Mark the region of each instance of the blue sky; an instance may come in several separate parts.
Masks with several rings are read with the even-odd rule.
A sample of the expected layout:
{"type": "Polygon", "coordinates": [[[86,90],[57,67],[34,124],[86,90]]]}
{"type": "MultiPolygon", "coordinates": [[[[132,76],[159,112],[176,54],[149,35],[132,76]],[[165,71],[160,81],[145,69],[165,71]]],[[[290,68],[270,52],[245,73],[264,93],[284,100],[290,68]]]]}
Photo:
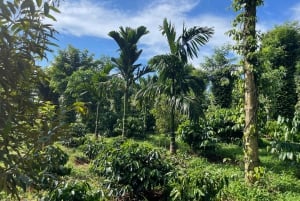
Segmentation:
{"type": "MultiPolygon", "coordinates": [[[[86,49],[97,58],[101,56],[117,56],[117,51],[118,47],[114,41],[107,36],[108,32],[114,30],[118,31],[120,26],[135,28],[142,25],[146,26],[150,33],[143,37],[140,41],[140,47],[144,50],[140,60],[143,63],[153,56],[159,54],[168,53],[166,39],[160,34],[159,27],[165,17],[172,22],[180,33],[183,23],[188,27],[195,26],[206,26],[214,28],[215,33],[208,43],[204,46],[200,48],[199,58],[191,61],[195,66],[199,66],[204,56],[208,56],[212,54],[214,48],[234,42],[224,33],[231,29],[231,24],[236,14],[230,8],[232,0],[97,0],[65,0],[61,2],[60,9],[61,13],[55,15],[57,22],[51,22],[59,32],[57,36],[59,48],[54,48],[54,53],[48,53],[50,63],[56,54],[58,49],[65,49],[69,44],[81,50],[86,49]]],[[[300,4],[299,0],[265,0],[265,4],[258,9],[258,30],[265,32],[285,22],[292,21],[300,21],[300,4]]],[[[40,65],[49,65],[45,61],[40,65]]]]}

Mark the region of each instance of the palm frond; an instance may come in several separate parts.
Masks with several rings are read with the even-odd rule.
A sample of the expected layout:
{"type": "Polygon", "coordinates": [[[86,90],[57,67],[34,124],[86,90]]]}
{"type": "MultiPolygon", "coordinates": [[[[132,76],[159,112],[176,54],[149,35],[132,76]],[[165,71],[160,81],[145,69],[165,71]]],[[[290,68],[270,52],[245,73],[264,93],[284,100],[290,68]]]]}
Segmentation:
{"type": "Polygon", "coordinates": [[[140,38],[144,35],[148,34],[149,32],[145,26],[141,26],[137,28],[135,32],[136,32],[135,36],[136,34],[136,38],[135,45],[137,43],[140,38]]]}
{"type": "Polygon", "coordinates": [[[168,22],[166,18],[165,18],[163,22],[163,24],[164,25],[160,26],[160,31],[162,31],[162,35],[165,35],[167,38],[170,49],[170,52],[174,54],[177,50],[176,45],[176,34],[175,27],[170,23],[172,22],[168,22]]]}
{"type": "Polygon", "coordinates": [[[142,88],[138,91],[135,97],[135,99],[143,98],[148,97],[153,97],[161,93],[158,91],[160,87],[160,84],[158,82],[157,76],[152,76],[154,77],[148,78],[147,85],[144,84],[142,88]]]}
{"type": "Polygon", "coordinates": [[[143,76],[144,75],[151,72],[154,72],[154,69],[150,68],[152,67],[150,66],[146,65],[148,66],[144,66],[140,68],[140,67],[136,69],[138,69],[136,73],[136,75],[134,79],[136,80],[143,76]]]}
{"type": "Polygon", "coordinates": [[[122,38],[119,32],[115,31],[110,31],[108,35],[114,39],[120,48],[119,50],[120,52],[122,46],[123,47],[125,46],[125,42],[124,38],[122,38]]]}
{"type": "Polygon", "coordinates": [[[188,29],[185,27],[183,27],[183,32],[181,36],[179,37],[177,42],[180,44],[180,54],[185,61],[187,61],[187,57],[188,58],[194,59],[193,58],[198,56],[199,46],[201,46],[208,42],[209,38],[213,35],[214,31],[213,28],[203,27],[194,26],[194,27],[188,29]]]}

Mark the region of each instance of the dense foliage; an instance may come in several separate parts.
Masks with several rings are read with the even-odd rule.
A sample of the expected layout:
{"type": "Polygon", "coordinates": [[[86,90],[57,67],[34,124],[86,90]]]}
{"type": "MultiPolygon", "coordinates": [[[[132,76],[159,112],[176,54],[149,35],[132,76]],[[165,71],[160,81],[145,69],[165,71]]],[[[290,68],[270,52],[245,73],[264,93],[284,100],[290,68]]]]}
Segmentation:
{"type": "Polygon", "coordinates": [[[170,195],[172,201],[189,200],[210,201],[215,199],[223,188],[228,184],[228,179],[220,175],[213,175],[208,172],[203,172],[200,170],[193,170],[192,168],[188,170],[191,172],[184,172],[179,171],[174,179],[170,185],[172,188],[170,195]]]}
{"type": "Polygon", "coordinates": [[[0,140],[1,147],[0,162],[0,190],[17,197],[18,190],[19,186],[25,189],[32,174],[40,174],[37,170],[33,168],[34,153],[39,152],[44,145],[51,143],[60,126],[56,120],[58,115],[50,104],[40,101],[37,87],[43,78],[43,71],[37,66],[36,61],[45,57],[47,52],[52,44],[51,40],[53,39],[56,32],[52,25],[43,23],[45,18],[52,18],[51,12],[58,11],[56,7],[56,1],[27,0],[25,1],[0,1],[0,23],[1,25],[0,34],[0,131],[1,135],[0,140]]]}
{"type": "Polygon", "coordinates": [[[298,23],[292,22],[277,26],[258,37],[256,30],[256,7],[262,4],[263,0],[233,0],[232,7],[239,12],[233,23],[236,28],[229,32],[238,43],[233,47],[242,57],[237,59],[233,58],[232,47],[226,46],[219,48],[198,67],[188,62],[199,55],[199,47],[206,44],[213,35],[213,28],[194,26],[188,29],[184,24],[180,36],[171,22],[165,19],[159,28],[169,47],[169,53],[153,56],[146,65],[139,62],[143,51],[138,45],[139,40],[149,32],[143,25],[136,28],[127,27],[107,33],[119,46],[117,58],[106,57],[96,58],[86,50],[80,50],[70,45],[64,51],[60,49],[49,67],[41,69],[36,62],[46,57],[56,33],[54,27],[45,23],[44,18],[54,19],[51,12],[60,12],[57,8],[59,1],[37,0],[0,1],[0,200],[76,200],[85,201],[108,200],[255,200],[299,200],[300,156],[300,67],[299,63],[300,31],[298,23]],[[243,185],[245,181],[251,185],[243,185]]]}
{"type": "Polygon", "coordinates": [[[107,197],[118,199],[130,200],[135,199],[139,200],[145,198],[152,200],[176,200],[194,199],[199,200],[213,200],[228,183],[228,179],[220,175],[212,177],[211,173],[202,171],[194,166],[194,170],[191,167],[190,171],[186,172],[186,168],[182,168],[182,164],[177,164],[180,159],[172,158],[164,154],[161,149],[154,148],[152,145],[144,143],[138,143],[131,140],[127,141],[117,139],[110,143],[104,142],[95,144],[91,142],[87,144],[84,149],[89,156],[94,159],[91,166],[91,171],[100,177],[99,179],[104,178],[103,187],[103,192],[107,192],[107,197]]]}
{"type": "Polygon", "coordinates": [[[54,146],[47,146],[43,151],[34,154],[32,159],[34,167],[34,173],[38,172],[38,174],[36,175],[32,175],[32,181],[29,177],[29,183],[25,183],[23,184],[28,186],[32,187],[39,190],[42,189],[53,189],[56,185],[61,179],[60,176],[62,176],[69,175],[71,171],[71,168],[65,167],[66,163],[67,163],[69,158],[68,155],[59,148],[54,146]]]}
{"type": "Polygon", "coordinates": [[[262,71],[262,95],[264,95],[268,102],[268,114],[271,118],[275,119],[280,116],[291,119],[293,118],[295,111],[295,106],[297,102],[297,91],[296,76],[299,74],[297,65],[299,64],[300,42],[300,31],[298,23],[287,23],[281,26],[277,26],[272,30],[263,35],[259,58],[263,68],[262,71]]]}
{"type": "Polygon", "coordinates": [[[98,193],[92,193],[90,192],[91,188],[89,184],[87,182],[75,181],[69,181],[67,182],[63,182],[58,185],[55,189],[56,190],[51,191],[49,195],[42,198],[43,201],[55,201],[60,200],[67,201],[98,201],[102,194],[98,193]]]}
{"type": "Polygon", "coordinates": [[[168,174],[171,170],[171,167],[161,155],[162,153],[157,150],[153,150],[150,146],[142,145],[128,141],[120,144],[119,146],[113,147],[108,147],[99,153],[92,166],[92,170],[98,175],[106,178],[104,184],[110,192],[110,195],[118,197],[122,196],[137,197],[145,196],[152,191],[158,188],[164,188],[168,180],[168,174]]]}
{"type": "Polygon", "coordinates": [[[235,76],[235,72],[237,69],[237,65],[233,64],[234,58],[229,58],[230,50],[230,46],[226,46],[215,50],[214,54],[210,57],[205,57],[205,62],[201,64],[201,67],[204,68],[207,73],[208,78],[211,82],[211,91],[214,97],[215,103],[223,108],[230,108],[232,101],[232,92],[234,85],[235,76]]]}

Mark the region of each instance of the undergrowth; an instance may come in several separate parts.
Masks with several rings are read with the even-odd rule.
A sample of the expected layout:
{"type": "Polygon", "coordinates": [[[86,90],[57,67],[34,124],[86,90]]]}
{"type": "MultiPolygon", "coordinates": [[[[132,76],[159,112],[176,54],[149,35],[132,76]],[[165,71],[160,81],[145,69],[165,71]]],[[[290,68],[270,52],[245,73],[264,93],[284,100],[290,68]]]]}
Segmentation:
{"type": "MultiPolygon", "coordinates": [[[[245,185],[243,167],[243,153],[241,145],[226,143],[220,143],[212,158],[201,156],[194,152],[183,142],[178,141],[178,151],[176,155],[168,155],[168,138],[164,135],[150,135],[147,139],[132,140],[122,149],[122,145],[125,141],[118,137],[114,138],[100,138],[96,141],[92,135],[89,135],[85,145],[77,148],[66,147],[60,144],[58,145],[63,151],[69,155],[69,160],[66,165],[71,171],[70,175],[65,177],[65,182],[58,185],[62,189],[56,192],[54,190],[51,195],[56,195],[55,193],[65,190],[83,187],[85,191],[82,191],[82,197],[89,197],[93,200],[111,200],[110,193],[107,189],[103,189],[103,184],[108,181],[104,174],[96,175],[91,171],[92,163],[98,155],[93,148],[92,144],[98,144],[100,150],[109,153],[109,149],[101,147],[105,144],[110,145],[112,150],[125,149],[129,157],[142,153],[146,154],[150,150],[157,150],[163,157],[167,157],[172,166],[173,175],[169,175],[165,172],[166,176],[174,176],[174,171],[176,172],[175,176],[167,185],[167,180],[157,184],[163,184],[168,187],[162,188],[151,187],[149,192],[146,187],[141,195],[145,195],[150,192],[155,192],[160,198],[160,200],[192,200],[198,196],[197,200],[241,201],[296,201],[300,200],[300,182],[299,178],[300,174],[300,165],[294,162],[279,161],[277,157],[268,153],[266,147],[260,148],[260,168],[256,171],[259,176],[259,181],[251,186],[245,185]],[[194,184],[199,184],[206,181],[205,185],[212,185],[209,191],[204,188],[198,189],[194,184]],[[134,148],[127,149],[127,147],[132,144],[143,152],[136,152],[134,148]],[[209,195],[209,193],[217,193],[215,197],[206,199],[204,195],[209,195]],[[87,151],[92,151],[92,154],[88,155],[87,151]],[[66,188],[67,184],[72,186],[66,188]],[[168,194],[169,198],[163,195],[168,194]],[[70,180],[70,184],[66,183],[70,180]]],[[[31,190],[21,195],[22,200],[39,200],[46,197],[50,193],[31,190]]],[[[147,168],[142,163],[138,157],[133,160],[140,167],[147,168]]],[[[0,200],[5,200],[5,195],[0,195],[0,200]]],[[[158,174],[159,166],[153,173],[158,174]]],[[[126,162],[119,165],[126,165],[126,162]]],[[[124,156],[119,155],[119,157],[124,158],[124,156]]],[[[123,198],[126,200],[126,194],[123,198]]],[[[132,159],[126,158],[127,161],[132,159]]],[[[141,169],[137,168],[136,172],[141,169]]],[[[131,200],[128,196],[127,200],[131,200]]]]}

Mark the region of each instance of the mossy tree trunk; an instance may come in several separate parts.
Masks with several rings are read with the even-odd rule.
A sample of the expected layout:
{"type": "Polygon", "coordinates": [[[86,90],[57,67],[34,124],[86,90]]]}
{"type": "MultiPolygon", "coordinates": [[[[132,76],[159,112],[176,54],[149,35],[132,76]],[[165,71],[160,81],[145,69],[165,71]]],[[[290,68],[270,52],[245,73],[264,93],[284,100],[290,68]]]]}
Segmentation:
{"type": "Polygon", "coordinates": [[[245,63],[245,118],[245,125],[243,137],[244,145],[244,157],[245,177],[246,183],[254,183],[256,179],[255,179],[253,174],[254,168],[258,166],[259,164],[258,141],[257,122],[256,124],[257,114],[257,106],[258,104],[257,93],[254,74],[251,69],[251,65],[246,60],[245,63]]]}
{"type": "Polygon", "coordinates": [[[245,109],[245,125],[243,137],[244,145],[244,158],[245,176],[245,180],[247,184],[253,184],[256,180],[254,172],[255,168],[259,166],[258,136],[257,127],[258,94],[256,84],[256,74],[257,62],[256,51],[257,47],[256,32],[256,8],[263,3],[263,0],[234,0],[232,5],[235,11],[243,11],[239,14],[238,14],[234,22],[234,27],[238,27],[239,24],[242,24],[242,30],[233,30],[230,32],[238,44],[236,48],[243,57],[243,64],[245,76],[245,109]]]}
{"type": "Polygon", "coordinates": [[[256,42],[256,14],[257,0],[247,0],[245,5],[243,34],[244,36],[243,41],[245,45],[243,52],[244,60],[245,82],[245,115],[244,142],[244,157],[245,177],[246,183],[250,184],[254,183],[256,179],[254,175],[254,168],[259,165],[258,140],[257,123],[257,119],[258,99],[256,83],[255,74],[255,69],[257,61],[255,53],[257,45],[256,42]]]}

